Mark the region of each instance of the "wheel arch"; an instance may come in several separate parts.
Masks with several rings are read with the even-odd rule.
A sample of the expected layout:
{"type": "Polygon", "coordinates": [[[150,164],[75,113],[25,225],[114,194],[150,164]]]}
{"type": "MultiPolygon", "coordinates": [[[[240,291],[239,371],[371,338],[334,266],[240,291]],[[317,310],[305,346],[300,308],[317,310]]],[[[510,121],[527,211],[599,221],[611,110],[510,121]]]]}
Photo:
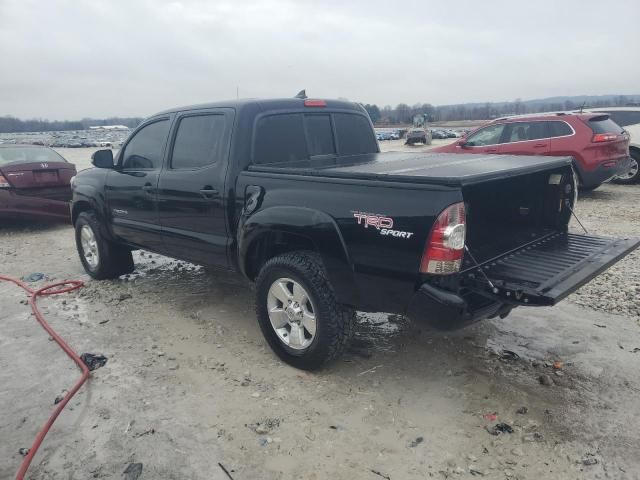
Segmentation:
{"type": "Polygon", "coordinates": [[[303,207],[273,207],[260,211],[241,222],[238,231],[238,264],[241,272],[253,282],[264,264],[270,259],[281,254],[301,250],[316,251],[320,256],[336,295],[337,300],[342,304],[353,305],[357,303],[357,295],[352,268],[345,242],[335,221],[326,213],[303,207]]]}

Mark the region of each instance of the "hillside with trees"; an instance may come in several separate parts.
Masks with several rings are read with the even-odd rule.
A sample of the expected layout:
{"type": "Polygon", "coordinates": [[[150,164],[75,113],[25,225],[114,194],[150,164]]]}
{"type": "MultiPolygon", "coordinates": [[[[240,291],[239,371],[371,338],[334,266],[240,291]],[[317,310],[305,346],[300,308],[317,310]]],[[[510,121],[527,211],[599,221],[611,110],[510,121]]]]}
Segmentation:
{"type": "Polygon", "coordinates": [[[409,105],[405,103],[400,103],[394,108],[388,105],[381,108],[374,104],[363,104],[375,125],[385,125],[410,124],[415,114],[424,114],[432,122],[467,120],[486,120],[509,115],[555,111],[576,110],[581,108],[635,105],[640,105],[640,95],[606,95],[604,96],[588,96],[556,97],[524,101],[520,99],[510,102],[497,102],[475,103],[435,106],[428,103],[409,105]]]}
{"type": "MultiPolygon", "coordinates": [[[[415,114],[423,114],[432,122],[467,120],[486,120],[509,115],[554,111],[575,110],[580,108],[640,105],[640,95],[604,95],[602,96],[588,96],[554,97],[542,99],[526,100],[517,99],[511,102],[499,102],[471,103],[435,106],[429,103],[419,103],[411,106],[405,103],[400,103],[394,108],[388,105],[381,108],[375,104],[363,104],[375,125],[388,125],[411,124],[415,114]]],[[[52,121],[41,119],[22,120],[10,116],[0,117],[0,133],[34,132],[80,130],[87,129],[92,126],[113,125],[125,125],[133,129],[141,122],[142,118],[125,118],[115,117],[104,119],[85,118],[77,121],[52,121]]]]}

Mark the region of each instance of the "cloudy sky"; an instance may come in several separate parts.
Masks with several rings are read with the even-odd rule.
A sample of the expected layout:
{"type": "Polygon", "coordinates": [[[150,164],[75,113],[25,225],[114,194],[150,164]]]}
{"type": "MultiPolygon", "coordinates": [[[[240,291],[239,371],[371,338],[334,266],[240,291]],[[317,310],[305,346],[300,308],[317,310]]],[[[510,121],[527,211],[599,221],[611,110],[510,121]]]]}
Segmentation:
{"type": "Polygon", "coordinates": [[[640,1],[534,0],[379,1],[373,0],[278,0],[256,1],[194,0],[174,1],[152,0],[0,0],[0,114],[29,118],[69,119],[111,116],[145,116],[169,107],[237,97],[263,97],[294,96],[302,87],[316,97],[341,97],[368,103],[387,104],[427,102],[437,104],[538,98],[558,95],[640,94],[640,1]]]}

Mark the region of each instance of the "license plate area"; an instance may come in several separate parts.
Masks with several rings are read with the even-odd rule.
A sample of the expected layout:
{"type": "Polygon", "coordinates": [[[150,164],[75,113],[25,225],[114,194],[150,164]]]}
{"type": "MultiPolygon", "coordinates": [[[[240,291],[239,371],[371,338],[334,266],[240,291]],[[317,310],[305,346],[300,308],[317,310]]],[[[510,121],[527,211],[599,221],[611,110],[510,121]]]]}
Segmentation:
{"type": "Polygon", "coordinates": [[[37,171],[33,171],[33,177],[35,182],[39,184],[45,184],[58,183],[59,179],[58,172],[57,170],[39,170],[37,171]]]}
{"type": "Polygon", "coordinates": [[[638,247],[640,239],[616,239],[563,232],[555,232],[520,248],[483,263],[478,267],[471,268],[463,272],[463,282],[472,291],[511,303],[535,305],[552,305],[569,295],[638,247]]]}

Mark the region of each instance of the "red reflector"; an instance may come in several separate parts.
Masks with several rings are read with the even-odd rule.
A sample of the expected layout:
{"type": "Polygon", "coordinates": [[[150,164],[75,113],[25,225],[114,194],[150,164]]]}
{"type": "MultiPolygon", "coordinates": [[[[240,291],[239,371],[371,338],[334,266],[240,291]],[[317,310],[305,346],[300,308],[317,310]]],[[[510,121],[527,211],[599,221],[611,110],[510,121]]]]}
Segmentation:
{"type": "Polygon", "coordinates": [[[0,188],[10,188],[11,186],[8,181],[4,176],[0,175],[0,188]]]}
{"type": "Polygon", "coordinates": [[[465,210],[464,203],[460,202],[449,206],[441,212],[432,228],[427,241],[420,266],[420,273],[439,274],[449,274],[459,272],[464,254],[466,227],[465,210]]]}
{"type": "Polygon", "coordinates": [[[303,104],[307,107],[326,107],[326,101],[324,100],[310,99],[306,99],[303,104]]]}
{"type": "Polygon", "coordinates": [[[603,162],[603,167],[608,168],[609,168],[613,167],[617,165],[617,162],[615,161],[609,161],[604,163],[603,162]]]}
{"type": "Polygon", "coordinates": [[[616,140],[618,136],[615,134],[594,134],[592,138],[592,142],[597,143],[611,141],[616,140]]]}

